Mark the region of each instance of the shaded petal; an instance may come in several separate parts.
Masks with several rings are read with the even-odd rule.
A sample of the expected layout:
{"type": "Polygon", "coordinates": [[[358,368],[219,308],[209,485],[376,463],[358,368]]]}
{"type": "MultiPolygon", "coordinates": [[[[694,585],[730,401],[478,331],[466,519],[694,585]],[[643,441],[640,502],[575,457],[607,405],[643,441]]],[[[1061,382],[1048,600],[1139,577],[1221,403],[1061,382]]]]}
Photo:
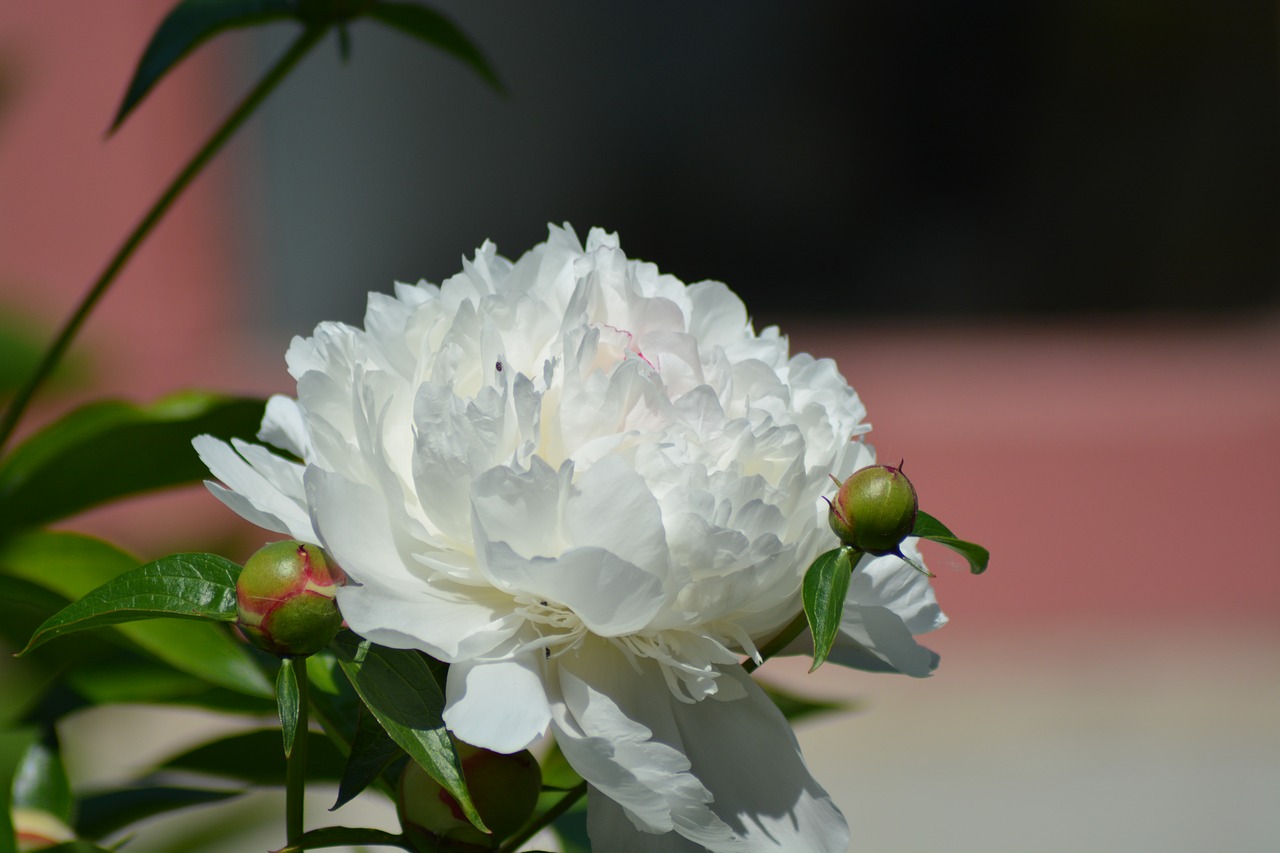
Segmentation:
{"type": "Polygon", "coordinates": [[[713,851],[804,851],[808,853],[845,853],[849,838],[847,825],[825,791],[810,777],[789,724],[755,682],[736,666],[723,669],[719,677],[732,680],[745,696],[729,701],[679,702],[663,684],[657,663],[639,660],[639,674],[614,647],[594,642],[558,659],[560,701],[553,701],[553,727],[562,750],[578,772],[602,793],[620,805],[628,821],[617,820],[617,810],[592,808],[588,821],[594,847],[604,850],[698,850],[672,838],[669,845],[654,844],[639,833],[670,833],[713,851]]]}
{"type": "MultiPolygon", "coordinates": [[[[941,627],[948,621],[938,605],[929,578],[896,556],[889,555],[881,557],[864,557],[853,573],[846,601],[862,605],[883,607],[895,613],[903,622],[911,634],[923,634],[941,627]]],[[[901,544],[904,555],[918,563],[924,564],[914,539],[908,539],[901,544]]]]}
{"type": "Polygon", "coordinates": [[[927,677],[938,666],[939,656],[916,642],[901,618],[889,609],[882,607],[847,604],[841,620],[840,632],[828,660],[851,667],[876,671],[887,669],[875,664],[875,658],[887,665],[888,671],[895,671],[915,677],[927,677]]]}
{"type": "Polygon", "coordinates": [[[618,636],[635,632],[645,627],[661,609],[665,602],[660,579],[600,548],[575,548],[557,558],[536,558],[527,560],[514,553],[504,542],[485,543],[483,568],[495,585],[512,593],[556,602],[570,608],[588,629],[599,636],[618,636]]]}
{"type": "Polygon", "coordinates": [[[459,663],[450,668],[446,689],[445,723],[456,736],[467,743],[502,753],[511,753],[524,749],[543,735],[552,716],[542,680],[538,652],[500,661],[459,663]]]}
{"type": "Polygon", "coordinates": [[[283,395],[277,394],[271,396],[267,401],[263,420],[257,438],[291,453],[300,459],[306,460],[312,452],[311,444],[303,415],[297,401],[283,395]]]}
{"type": "Polygon", "coordinates": [[[513,612],[510,598],[494,591],[470,588],[463,592],[449,594],[425,583],[408,586],[389,587],[376,581],[357,586],[348,584],[337,591],[338,606],[349,627],[361,636],[383,646],[421,650],[442,661],[454,663],[485,654],[517,632],[524,620],[513,612]]]}

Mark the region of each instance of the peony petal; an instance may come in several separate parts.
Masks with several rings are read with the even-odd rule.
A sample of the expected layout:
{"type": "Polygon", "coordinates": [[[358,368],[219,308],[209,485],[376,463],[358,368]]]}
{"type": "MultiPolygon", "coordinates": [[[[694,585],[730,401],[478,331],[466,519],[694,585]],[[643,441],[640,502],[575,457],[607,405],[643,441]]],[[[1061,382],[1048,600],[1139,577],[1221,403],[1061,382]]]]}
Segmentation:
{"type": "Polygon", "coordinates": [[[580,774],[625,810],[631,828],[607,808],[588,814],[593,846],[603,850],[695,850],[680,842],[656,847],[638,833],[671,833],[712,851],[804,851],[808,853],[844,853],[849,841],[848,826],[824,790],[810,776],[786,720],[758,686],[737,666],[720,672],[745,694],[744,699],[682,703],[656,681],[662,677],[653,661],[640,661],[638,674],[616,649],[597,641],[558,658],[559,700],[552,700],[553,727],[562,751],[580,774]]]}
{"type": "Polygon", "coordinates": [[[647,626],[665,603],[661,579],[599,548],[580,548],[571,550],[557,558],[535,558],[528,560],[518,555],[502,542],[484,542],[483,569],[494,584],[510,593],[534,599],[544,599],[571,609],[588,629],[599,636],[620,636],[638,631],[647,626]]]}
{"type": "MultiPolygon", "coordinates": [[[[876,558],[864,557],[853,574],[847,599],[865,605],[883,607],[897,614],[912,634],[919,635],[942,627],[948,620],[938,606],[933,588],[926,576],[896,556],[889,555],[876,558]]],[[[914,538],[902,542],[902,554],[918,563],[924,564],[914,538]]]]}
{"type": "Polygon", "coordinates": [[[291,453],[299,459],[307,460],[312,452],[311,444],[302,412],[294,399],[275,393],[267,401],[263,420],[257,438],[291,453]]]}
{"type": "Polygon", "coordinates": [[[540,652],[506,660],[487,662],[466,662],[451,666],[447,681],[444,720],[449,729],[465,743],[503,753],[512,753],[526,748],[543,735],[551,718],[551,712],[541,678],[540,652]]]}
{"type": "Polygon", "coordinates": [[[509,597],[494,590],[469,588],[449,594],[425,583],[389,586],[373,581],[358,586],[350,584],[339,589],[337,595],[338,605],[348,626],[359,635],[376,643],[393,648],[411,648],[423,651],[440,660],[451,663],[468,660],[487,653],[516,633],[523,621],[514,611],[509,597]]]}
{"type": "Polygon", "coordinates": [[[618,556],[627,562],[657,575],[664,574],[667,567],[668,554],[660,507],[643,478],[621,456],[606,456],[578,475],[564,508],[564,531],[569,542],[577,546],[596,546],[618,556]]]}
{"type": "Polygon", "coordinates": [[[246,445],[254,459],[247,459],[238,454],[227,443],[208,435],[200,435],[192,443],[200,458],[215,476],[226,484],[225,488],[214,483],[206,483],[211,493],[238,514],[257,525],[314,543],[316,538],[301,491],[302,466],[272,456],[263,448],[246,445]],[[252,464],[255,458],[263,469],[252,464]]]}
{"type": "Polygon", "coordinates": [[[856,605],[847,603],[841,620],[840,633],[828,660],[856,668],[874,670],[881,669],[865,657],[867,652],[887,664],[891,670],[915,677],[925,677],[931,674],[938,664],[938,655],[917,643],[900,617],[885,607],[856,605]]]}

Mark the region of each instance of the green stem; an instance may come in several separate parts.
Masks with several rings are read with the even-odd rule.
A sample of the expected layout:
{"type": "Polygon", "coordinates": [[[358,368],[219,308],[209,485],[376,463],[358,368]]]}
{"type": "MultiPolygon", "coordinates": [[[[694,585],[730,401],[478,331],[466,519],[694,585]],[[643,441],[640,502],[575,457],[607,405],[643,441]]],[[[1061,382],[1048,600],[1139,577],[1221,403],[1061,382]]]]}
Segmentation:
{"type": "Polygon", "coordinates": [[[803,608],[787,626],[759,649],[760,657],[760,663],[750,658],[743,662],[742,666],[747,673],[752,673],[765,661],[782,650],[804,631],[808,624],[806,615],[803,608]]]}
{"type": "Polygon", "coordinates": [[[528,824],[499,847],[496,853],[514,853],[526,842],[541,830],[549,825],[566,812],[587,793],[587,782],[584,781],[569,791],[553,806],[528,824]]]}
{"type": "Polygon", "coordinates": [[[287,759],[286,776],[286,838],[289,845],[298,843],[304,831],[304,804],[308,737],[309,681],[304,659],[300,658],[287,663],[296,663],[295,672],[298,694],[298,715],[296,733],[291,751],[287,759]]]}
{"type": "Polygon", "coordinates": [[[7,407],[0,423],[0,450],[4,447],[35,394],[62,358],[84,322],[138,247],[186,187],[200,172],[233,134],[304,56],[326,33],[327,27],[307,27],[252,91],[247,95],[171,183],[141,220],[117,251],[66,322],[34,371],[7,407]]]}

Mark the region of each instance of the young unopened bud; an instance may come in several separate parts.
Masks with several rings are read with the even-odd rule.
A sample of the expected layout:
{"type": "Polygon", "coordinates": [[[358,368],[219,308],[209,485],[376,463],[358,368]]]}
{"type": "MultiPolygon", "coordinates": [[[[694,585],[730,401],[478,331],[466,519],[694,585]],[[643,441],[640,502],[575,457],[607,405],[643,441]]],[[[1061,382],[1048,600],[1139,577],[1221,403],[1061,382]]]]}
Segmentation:
{"type": "Polygon", "coordinates": [[[840,487],[835,499],[830,502],[829,522],[832,529],[844,544],[873,555],[899,554],[900,544],[913,530],[918,510],[918,499],[912,484],[898,466],[870,466],[853,473],[840,487]]]}
{"type": "Polygon", "coordinates": [[[345,581],[345,575],[318,546],[287,540],[270,544],[257,551],[246,563],[237,581],[238,625],[246,638],[256,646],[280,655],[299,656],[310,655],[327,645],[341,627],[342,619],[335,600],[336,589],[345,581]]]}
{"type": "Polygon", "coordinates": [[[397,807],[403,830],[410,835],[427,833],[439,850],[453,852],[490,850],[521,827],[534,812],[541,789],[541,770],[534,756],[526,750],[511,754],[503,754],[457,742],[456,746],[469,792],[482,820],[493,834],[487,835],[474,827],[466,817],[456,799],[446,791],[415,762],[409,761],[400,779],[397,807]]]}

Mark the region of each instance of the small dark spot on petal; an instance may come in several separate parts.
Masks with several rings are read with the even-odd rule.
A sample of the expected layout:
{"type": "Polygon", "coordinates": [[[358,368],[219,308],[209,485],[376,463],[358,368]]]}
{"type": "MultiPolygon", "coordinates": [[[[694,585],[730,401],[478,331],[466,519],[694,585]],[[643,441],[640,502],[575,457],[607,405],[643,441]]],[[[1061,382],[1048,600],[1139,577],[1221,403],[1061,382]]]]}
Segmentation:
{"type": "Polygon", "coordinates": [[[495,368],[497,372],[502,372],[503,368],[502,362],[500,360],[495,363],[495,368]]]}

